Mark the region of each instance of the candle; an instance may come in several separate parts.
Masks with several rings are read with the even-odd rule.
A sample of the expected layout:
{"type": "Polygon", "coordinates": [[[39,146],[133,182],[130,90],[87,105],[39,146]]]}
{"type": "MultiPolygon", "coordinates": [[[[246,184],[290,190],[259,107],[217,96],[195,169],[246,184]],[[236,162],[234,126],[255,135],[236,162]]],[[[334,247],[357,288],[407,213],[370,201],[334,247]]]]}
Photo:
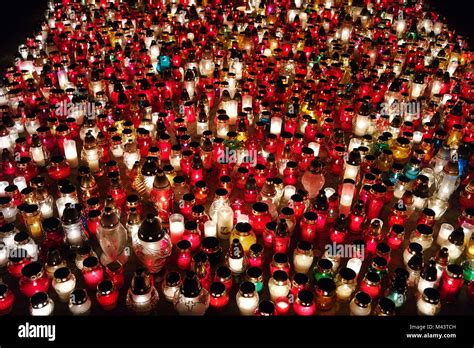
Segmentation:
{"type": "Polygon", "coordinates": [[[76,279],[74,275],[70,271],[67,267],[61,267],[55,271],[52,284],[61,302],[69,302],[71,293],[72,293],[76,285],[76,279]]]}
{"type": "Polygon", "coordinates": [[[112,281],[110,280],[102,280],[97,286],[97,294],[96,292],[97,301],[101,307],[105,310],[112,310],[116,307],[118,299],[119,294],[112,281]]]}
{"type": "Polygon", "coordinates": [[[447,241],[450,234],[454,231],[454,227],[451,224],[447,223],[443,223],[440,227],[438,235],[436,242],[439,246],[443,246],[447,241]]]}
{"type": "Polygon", "coordinates": [[[300,273],[307,273],[312,265],[314,257],[313,256],[313,252],[311,243],[304,241],[299,241],[297,247],[294,252],[293,259],[293,263],[295,272],[300,273]]]}
{"type": "Polygon", "coordinates": [[[70,296],[68,307],[71,313],[75,316],[81,316],[90,314],[90,309],[92,305],[91,301],[85,289],[80,288],[73,291],[70,296]]]}
{"type": "Polygon", "coordinates": [[[282,126],[282,122],[283,122],[282,118],[277,116],[273,116],[271,119],[270,124],[270,132],[271,134],[280,135],[282,126]]]}
{"type": "Polygon", "coordinates": [[[5,189],[8,185],[9,187],[9,182],[7,181],[0,181],[0,197],[5,196],[5,189]]]}
{"type": "Polygon", "coordinates": [[[69,139],[65,139],[64,142],[64,147],[65,157],[71,168],[77,168],[78,166],[78,156],[77,151],[76,144],[75,140],[69,139]]]}
{"type": "Polygon", "coordinates": [[[362,264],[362,260],[358,258],[352,258],[348,260],[346,267],[352,269],[356,274],[357,275],[359,274],[362,264]]]}
{"type": "Polygon", "coordinates": [[[349,215],[351,208],[352,203],[354,196],[355,188],[355,184],[353,180],[344,180],[344,181],[341,194],[340,203],[340,208],[339,210],[340,214],[349,215]]]}
{"type": "Polygon", "coordinates": [[[93,256],[88,256],[83,262],[83,267],[82,271],[86,285],[91,289],[95,289],[99,283],[103,280],[103,271],[102,267],[99,263],[97,258],[93,256]]]}
{"type": "Polygon", "coordinates": [[[185,231],[184,224],[184,216],[180,214],[171,214],[169,220],[169,228],[171,240],[172,244],[175,245],[182,239],[183,239],[184,229],[185,231]]]}
{"type": "Polygon", "coordinates": [[[20,176],[13,178],[13,185],[16,185],[18,189],[20,192],[27,187],[27,185],[25,177],[21,176],[20,176]]]}
{"type": "Polygon", "coordinates": [[[30,298],[30,305],[29,309],[30,315],[35,316],[48,316],[52,314],[54,309],[54,303],[52,299],[51,299],[46,292],[39,292],[35,294],[30,298]]]}
{"type": "Polygon", "coordinates": [[[207,237],[217,237],[217,225],[214,221],[210,220],[209,220],[204,223],[204,236],[207,237]]]}
{"type": "Polygon", "coordinates": [[[240,286],[236,298],[237,305],[239,309],[241,315],[246,316],[250,316],[254,315],[259,303],[259,296],[253,283],[248,281],[244,281],[240,286]]]}
{"type": "Polygon", "coordinates": [[[228,239],[232,230],[233,226],[233,211],[231,207],[227,206],[224,206],[218,210],[217,215],[217,236],[221,239],[228,239]]]}

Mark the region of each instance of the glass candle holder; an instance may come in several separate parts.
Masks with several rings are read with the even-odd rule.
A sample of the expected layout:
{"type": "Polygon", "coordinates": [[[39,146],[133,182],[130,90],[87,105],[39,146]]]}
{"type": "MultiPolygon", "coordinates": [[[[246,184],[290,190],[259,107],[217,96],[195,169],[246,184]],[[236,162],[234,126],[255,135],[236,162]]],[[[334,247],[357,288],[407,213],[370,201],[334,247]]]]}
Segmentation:
{"type": "Polygon", "coordinates": [[[366,316],[370,315],[371,311],[371,297],[366,293],[362,291],[359,291],[354,297],[350,303],[350,312],[352,316],[366,316]]]}
{"type": "Polygon", "coordinates": [[[317,227],[317,214],[313,212],[308,212],[304,213],[303,218],[300,223],[301,235],[301,239],[308,242],[312,242],[315,240],[317,227]]]}
{"type": "Polygon", "coordinates": [[[13,293],[6,284],[0,284],[0,315],[6,315],[10,313],[13,307],[15,300],[15,296],[13,293]]]}
{"type": "Polygon", "coordinates": [[[318,260],[317,264],[313,271],[315,280],[318,281],[323,278],[331,278],[332,280],[333,274],[333,262],[325,258],[321,258],[323,259],[318,260]]]}
{"type": "Polygon", "coordinates": [[[220,282],[213,282],[210,286],[210,300],[209,304],[214,310],[218,311],[222,311],[227,305],[229,301],[229,295],[227,292],[224,284],[220,282]]]}
{"type": "Polygon", "coordinates": [[[27,204],[22,211],[22,216],[28,232],[32,238],[37,239],[41,238],[43,236],[42,223],[41,225],[42,219],[41,210],[40,212],[38,205],[34,204],[27,204]]]}
{"type": "Polygon", "coordinates": [[[123,286],[124,282],[124,268],[121,262],[117,260],[106,265],[105,270],[106,268],[106,273],[108,277],[113,283],[116,288],[119,289],[123,286]]]}
{"type": "Polygon", "coordinates": [[[252,205],[252,211],[249,217],[253,230],[257,236],[262,235],[265,230],[266,224],[273,220],[269,212],[269,208],[267,204],[263,202],[257,202],[252,205]]]}
{"type": "Polygon", "coordinates": [[[240,284],[239,290],[236,296],[236,301],[241,315],[246,316],[250,316],[254,315],[258,307],[259,301],[259,296],[256,290],[254,283],[247,281],[240,284]]]}
{"type": "Polygon", "coordinates": [[[192,257],[191,256],[191,248],[192,246],[190,241],[188,240],[180,240],[176,245],[178,252],[177,264],[179,269],[184,270],[189,270],[191,262],[192,257]]]}
{"type": "Polygon", "coordinates": [[[431,247],[433,240],[433,229],[429,226],[424,224],[421,224],[417,225],[416,229],[412,234],[410,241],[412,243],[417,243],[421,245],[423,250],[429,249],[431,247]]]}
{"type": "Polygon", "coordinates": [[[171,271],[166,274],[165,279],[162,284],[162,290],[165,298],[168,302],[172,302],[174,298],[176,291],[178,291],[182,283],[182,279],[180,274],[179,272],[171,271]]]}
{"type": "Polygon", "coordinates": [[[81,288],[73,290],[70,296],[69,301],[68,307],[71,313],[75,316],[82,316],[89,315],[92,304],[86,290],[81,288]]]}
{"type": "Polygon", "coordinates": [[[463,274],[463,270],[461,266],[454,264],[448,265],[441,278],[441,281],[439,286],[440,300],[449,303],[455,302],[462,287],[464,283],[463,274]]]}
{"type": "Polygon", "coordinates": [[[438,290],[433,288],[426,288],[423,292],[422,296],[418,299],[416,304],[417,310],[418,315],[431,316],[438,315],[441,309],[440,294],[438,290]]]}
{"type": "Polygon", "coordinates": [[[28,264],[23,267],[21,272],[23,276],[20,278],[19,285],[20,290],[25,296],[30,297],[39,292],[47,292],[49,288],[50,284],[49,278],[40,263],[35,261],[28,264]]]}
{"type": "Polygon", "coordinates": [[[375,272],[367,272],[360,286],[360,291],[362,291],[368,294],[372,299],[376,299],[380,294],[381,290],[381,279],[379,275],[375,272]]]}
{"type": "Polygon", "coordinates": [[[336,301],[336,284],[332,279],[328,278],[320,278],[316,283],[316,306],[322,311],[327,311],[332,309],[336,301]]]}
{"type": "Polygon", "coordinates": [[[159,295],[153,283],[153,277],[151,277],[150,272],[145,268],[137,268],[133,275],[131,285],[127,293],[126,302],[127,308],[136,313],[141,314],[147,314],[153,311],[159,300],[159,295]]]}
{"type": "Polygon", "coordinates": [[[83,267],[82,272],[84,279],[86,285],[91,289],[95,289],[99,283],[103,280],[103,269],[98,260],[96,256],[90,256],[83,260],[83,267]]]}
{"type": "Polygon", "coordinates": [[[169,220],[169,228],[171,240],[172,244],[175,245],[182,239],[183,239],[184,230],[184,216],[180,214],[171,214],[169,220]]]}
{"type": "Polygon", "coordinates": [[[101,307],[105,310],[112,310],[116,308],[117,303],[119,295],[118,291],[111,280],[104,280],[97,284],[97,291],[96,295],[97,301],[101,307]]]}
{"type": "Polygon", "coordinates": [[[65,303],[69,302],[70,296],[76,285],[76,279],[74,275],[70,271],[68,267],[62,267],[57,269],[54,273],[52,284],[61,302],[65,302],[65,303]]]}
{"type": "Polygon", "coordinates": [[[338,300],[342,302],[349,302],[353,293],[355,290],[357,283],[357,275],[355,271],[351,268],[345,267],[340,270],[336,278],[336,295],[338,300]]]}
{"type": "Polygon", "coordinates": [[[293,263],[295,272],[300,273],[307,273],[311,267],[313,262],[313,252],[311,243],[304,241],[299,241],[293,255],[293,263]]]}
{"type": "Polygon", "coordinates": [[[249,252],[251,246],[256,243],[256,237],[254,232],[250,223],[239,222],[235,226],[230,235],[230,240],[238,239],[243,248],[244,252],[249,252]]]}
{"type": "Polygon", "coordinates": [[[281,270],[276,270],[273,274],[268,283],[270,295],[274,302],[277,298],[287,297],[290,291],[291,287],[288,277],[287,273],[281,270]]]}
{"type": "Polygon", "coordinates": [[[54,303],[52,299],[48,295],[46,292],[38,292],[31,296],[30,301],[29,311],[30,315],[35,316],[48,316],[53,314],[54,308],[54,303]]]}

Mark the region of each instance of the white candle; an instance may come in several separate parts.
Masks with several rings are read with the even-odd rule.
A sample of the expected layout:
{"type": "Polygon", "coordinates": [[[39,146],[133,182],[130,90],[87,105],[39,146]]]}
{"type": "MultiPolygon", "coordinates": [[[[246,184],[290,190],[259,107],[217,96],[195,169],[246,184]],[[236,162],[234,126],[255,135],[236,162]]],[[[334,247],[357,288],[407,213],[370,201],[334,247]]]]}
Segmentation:
{"type": "Polygon", "coordinates": [[[258,307],[259,299],[258,293],[255,293],[253,296],[249,297],[245,297],[239,293],[238,292],[236,301],[241,315],[246,316],[250,316],[254,315],[257,308],[258,307]]]}
{"type": "Polygon", "coordinates": [[[53,279],[53,284],[52,284],[61,302],[68,302],[70,297],[70,295],[75,288],[76,284],[76,280],[75,275],[71,274],[68,280],[62,282],[57,280],[58,279],[53,279]]]}
{"type": "Polygon", "coordinates": [[[277,116],[273,116],[271,119],[270,128],[270,132],[271,134],[280,135],[282,126],[282,118],[277,116]]]}
{"type": "Polygon", "coordinates": [[[312,265],[314,257],[311,255],[299,254],[295,252],[293,260],[294,270],[298,273],[302,273],[306,274],[308,272],[312,265]]]}
{"type": "Polygon", "coordinates": [[[467,246],[472,235],[474,231],[474,225],[473,225],[469,223],[465,222],[460,226],[463,228],[464,234],[464,245],[467,246]]]}
{"type": "Polygon", "coordinates": [[[348,284],[344,284],[346,283],[339,285],[336,290],[336,294],[338,299],[344,302],[349,302],[351,297],[354,290],[354,287],[348,284]]]}
{"type": "Polygon", "coordinates": [[[244,258],[243,257],[239,258],[233,258],[229,257],[228,259],[229,269],[234,273],[238,274],[242,273],[243,269],[244,262],[244,258]]]}
{"type": "Polygon", "coordinates": [[[447,241],[450,234],[454,231],[454,227],[451,224],[447,223],[443,223],[440,227],[436,243],[441,246],[447,241]]]}
{"type": "Polygon", "coordinates": [[[71,140],[68,139],[64,140],[64,147],[65,157],[71,168],[75,168],[78,167],[78,156],[77,151],[76,144],[75,140],[71,140]]]}
{"type": "Polygon", "coordinates": [[[421,143],[423,135],[423,133],[419,131],[415,131],[413,134],[413,141],[416,145],[417,144],[421,143]]]}
{"type": "Polygon", "coordinates": [[[5,189],[8,185],[9,187],[9,182],[7,181],[0,181],[0,196],[5,196],[5,189]]]}
{"type": "Polygon", "coordinates": [[[21,176],[20,176],[13,178],[13,184],[17,186],[17,187],[20,192],[25,188],[27,187],[27,185],[25,177],[21,176]]]}
{"type": "Polygon", "coordinates": [[[351,179],[355,181],[356,181],[359,171],[359,166],[348,164],[346,163],[345,167],[344,178],[345,179],[351,179]]]}
{"type": "Polygon", "coordinates": [[[230,233],[233,227],[233,212],[232,208],[228,206],[223,206],[225,207],[220,208],[217,213],[217,234],[219,238],[224,239],[228,239],[230,235],[230,233]]]}
{"type": "Polygon", "coordinates": [[[40,146],[41,147],[31,147],[31,152],[32,158],[36,165],[41,166],[39,167],[44,167],[46,163],[45,162],[45,158],[43,150],[44,149],[40,146]]]}
{"type": "Polygon", "coordinates": [[[283,199],[286,201],[284,202],[288,202],[295,193],[296,195],[296,187],[292,185],[286,185],[284,188],[284,190],[283,199]]]}
{"type": "Polygon", "coordinates": [[[351,138],[349,142],[348,149],[348,153],[352,152],[354,149],[359,147],[363,144],[362,143],[361,139],[357,138],[351,138]]]}
{"type": "Polygon", "coordinates": [[[91,171],[91,173],[95,173],[99,171],[99,157],[98,150],[96,149],[92,149],[88,150],[85,150],[87,163],[91,171]]]}
{"type": "Polygon", "coordinates": [[[357,275],[359,274],[362,264],[362,260],[358,258],[352,258],[348,260],[346,267],[352,269],[356,274],[357,275]]]}
{"type": "Polygon", "coordinates": [[[66,197],[59,197],[56,201],[56,206],[58,211],[59,217],[60,218],[62,217],[63,211],[65,208],[66,204],[70,202],[70,200],[66,197]]]}
{"type": "Polygon", "coordinates": [[[184,216],[180,214],[173,214],[169,217],[169,221],[170,227],[169,226],[171,240],[173,244],[177,243],[182,239],[185,228],[184,227],[184,216]]]}
{"type": "Polygon", "coordinates": [[[343,185],[340,202],[340,214],[344,214],[347,216],[350,212],[351,207],[354,195],[355,187],[355,185],[351,182],[347,182],[343,184],[343,185]]]}
{"type": "Polygon", "coordinates": [[[217,237],[217,225],[214,221],[210,220],[209,220],[204,223],[204,233],[205,237],[217,237]]]}
{"type": "Polygon", "coordinates": [[[315,142],[310,142],[308,145],[308,147],[312,149],[314,153],[314,157],[319,156],[320,146],[320,144],[315,142]]]}
{"type": "Polygon", "coordinates": [[[329,198],[330,197],[336,192],[334,188],[330,187],[326,187],[324,190],[324,191],[326,198],[329,198]]]}

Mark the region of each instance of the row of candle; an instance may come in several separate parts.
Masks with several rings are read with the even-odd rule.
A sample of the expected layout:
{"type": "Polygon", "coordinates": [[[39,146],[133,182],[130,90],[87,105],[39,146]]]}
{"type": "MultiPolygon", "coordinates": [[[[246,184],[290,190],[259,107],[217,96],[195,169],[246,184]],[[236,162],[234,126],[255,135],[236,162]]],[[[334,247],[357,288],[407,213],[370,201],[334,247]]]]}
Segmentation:
{"type": "MultiPolygon", "coordinates": [[[[49,265],[45,246],[68,246],[77,253],[86,284],[94,290],[103,280],[102,265],[125,264],[130,256],[129,245],[143,267],[135,272],[126,303],[132,310],[145,311],[155,306],[159,295],[147,273],[156,274],[168,264],[174,247],[178,269],[196,272],[187,274],[179,291],[168,291],[179,314],[204,313],[209,305],[218,307],[227,301],[221,285],[212,282],[207,261],[218,258],[222,244],[230,243],[223,265],[236,277],[270,268],[269,290],[272,303],[254,301],[247,313],[284,313],[289,308],[290,256],[295,273],[307,274],[313,263],[313,249],[328,231],[330,241],[342,246],[358,235],[371,269],[362,279],[356,295],[350,272],[336,258],[326,254],[313,269],[317,292],[304,289],[293,294],[296,314],[332,307],[336,296],[351,301],[351,313],[370,313],[371,302],[380,296],[380,279],[391,264],[390,252],[410,239],[402,257],[408,274],[395,277],[385,299],[378,304],[401,306],[407,286],[417,288],[420,313],[424,302],[439,308],[439,299],[452,303],[466,279],[471,290],[472,238],[472,162],[471,57],[463,38],[456,37],[420,4],[338,2],[252,2],[236,8],[230,4],[148,3],[135,7],[116,2],[85,5],[67,1],[50,3],[45,24],[20,49],[17,65],[6,72],[7,86],[0,94],[3,114],[0,135],[4,181],[0,183],[3,241],[8,252],[24,248],[29,256],[15,259],[3,252],[1,262],[12,275],[21,276],[24,265],[38,254],[49,265]],[[436,259],[424,264],[423,253],[433,245],[433,228],[448,208],[448,202],[461,184],[463,189],[459,200],[464,211],[455,225],[442,225],[436,241],[440,248],[436,259]],[[96,237],[103,252],[99,256],[81,252],[96,237]],[[411,217],[416,217],[416,226],[409,237],[404,228],[411,217]],[[326,172],[339,179],[334,188],[327,186],[326,172]],[[152,203],[157,214],[146,214],[142,203],[152,203]],[[387,222],[380,220],[385,205],[390,204],[387,222]],[[261,259],[262,249],[272,253],[271,262],[261,259]],[[56,192],[44,189],[49,180],[58,185],[56,192]],[[424,114],[400,108],[404,106],[419,106],[424,114]],[[77,170],[79,186],[67,179],[77,170]],[[106,201],[98,183],[107,183],[106,201]],[[17,233],[13,224],[27,228],[17,233]],[[208,193],[217,186],[213,201],[208,193]],[[458,269],[465,256],[464,273],[458,269]],[[54,216],[54,195],[59,219],[54,216]],[[431,275],[434,266],[437,270],[435,280],[431,275]],[[135,195],[123,185],[129,183],[135,195]]],[[[114,293],[108,282],[100,291],[114,293]]],[[[43,295],[33,303],[50,301],[43,295]]],[[[243,282],[244,294],[253,292],[243,282]]]]}

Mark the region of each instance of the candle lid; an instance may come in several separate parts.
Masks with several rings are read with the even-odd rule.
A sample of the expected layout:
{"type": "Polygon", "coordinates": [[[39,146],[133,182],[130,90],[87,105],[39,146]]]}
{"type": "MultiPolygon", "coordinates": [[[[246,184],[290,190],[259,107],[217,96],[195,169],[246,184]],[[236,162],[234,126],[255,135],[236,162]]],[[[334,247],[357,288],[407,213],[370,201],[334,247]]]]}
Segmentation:
{"type": "Polygon", "coordinates": [[[456,264],[449,264],[446,269],[447,275],[452,278],[459,279],[461,279],[463,276],[463,270],[461,266],[456,264]]]}
{"type": "Polygon", "coordinates": [[[464,243],[464,232],[462,227],[460,227],[451,232],[451,233],[448,238],[448,241],[453,244],[457,246],[462,246],[464,243]]]}
{"type": "Polygon", "coordinates": [[[126,199],[127,204],[132,205],[137,204],[139,201],[139,196],[135,194],[131,194],[127,196],[126,199]]]}
{"type": "Polygon", "coordinates": [[[93,256],[89,256],[83,260],[83,264],[84,268],[92,268],[97,267],[99,263],[97,257],[93,256]]]}
{"type": "Polygon", "coordinates": [[[395,313],[395,309],[396,307],[394,302],[390,299],[386,297],[384,297],[380,299],[377,307],[377,311],[381,314],[388,316],[394,315],[395,313]]]}
{"type": "Polygon", "coordinates": [[[192,208],[192,213],[195,215],[200,215],[204,213],[205,211],[205,207],[202,205],[194,205],[192,208]]]}
{"type": "Polygon", "coordinates": [[[135,270],[132,280],[131,284],[131,288],[132,292],[136,295],[141,295],[145,294],[149,292],[153,286],[151,282],[149,270],[145,268],[139,268],[135,270]]]}
{"type": "Polygon", "coordinates": [[[347,282],[349,282],[355,279],[357,275],[355,271],[353,269],[346,267],[342,268],[341,268],[339,272],[340,277],[346,281],[347,282]]]}
{"type": "Polygon", "coordinates": [[[313,251],[312,250],[312,245],[311,243],[307,241],[302,241],[302,240],[297,243],[297,248],[302,251],[307,252],[313,251]]]}
{"type": "Polygon", "coordinates": [[[146,219],[142,223],[138,231],[138,236],[141,241],[148,242],[156,242],[162,239],[166,233],[164,227],[163,229],[161,223],[154,214],[147,214],[146,219]]]}
{"type": "Polygon", "coordinates": [[[333,294],[336,288],[336,284],[335,283],[332,279],[328,278],[321,278],[317,281],[316,286],[316,288],[318,292],[322,294],[324,296],[329,296],[333,294]]]}
{"type": "Polygon", "coordinates": [[[287,255],[283,253],[275,253],[273,257],[273,263],[279,265],[283,265],[287,264],[289,260],[287,255]]]}
{"type": "Polygon", "coordinates": [[[120,222],[119,217],[111,207],[106,207],[103,213],[100,221],[100,225],[105,228],[113,228],[117,226],[120,222]]]}
{"type": "Polygon", "coordinates": [[[206,253],[199,251],[201,252],[197,252],[192,258],[193,262],[196,264],[204,264],[208,262],[208,257],[206,253]]]}
{"type": "Polygon", "coordinates": [[[70,304],[79,306],[87,302],[88,298],[88,296],[86,290],[81,288],[76,288],[78,289],[73,290],[70,296],[70,304]]]}
{"type": "Polygon", "coordinates": [[[262,279],[262,272],[261,268],[257,267],[249,267],[246,272],[247,278],[256,282],[257,281],[261,281],[262,279]]]}
{"type": "Polygon", "coordinates": [[[191,242],[190,242],[187,240],[180,240],[176,245],[179,250],[183,251],[187,250],[191,248],[191,242]]]}
{"type": "Polygon", "coordinates": [[[293,277],[293,282],[296,286],[300,286],[307,285],[309,282],[309,278],[306,274],[302,273],[295,273],[293,277]]]}
{"type": "Polygon", "coordinates": [[[290,217],[294,215],[294,209],[287,206],[281,209],[281,214],[286,215],[284,216],[290,217]]]}
{"type": "Polygon", "coordinates": [[[106,267],[110,272],[114,273],[120,270],[123,266],[121,262],[117,260],[111,262],[106,265],[106,267]]]}
{"type": "Polygon", "coordinates": [[[323,259],[325,258],[318,260],[317,266],[319,267],[317,268],[323,271],[328,271],[332,270],[333,264],[333,262],[328,259],[323,259]]]}
{"type": "Polygon", "coordinates": [[[250,223],[244,222],[238,222],[235,226],[236,231],[240,233],[240,234],[249,235],[252,230],[252,227],[250,223]]]}
{"type": "MultiPolygon", "coordinates": [[[[195,195],[192,193],[185,193],[183,196],[183,200],[184,202],[188,202],[191,203],[195,201],[195,195]]],[[[176,176],[175,179],[177,178],[176,176]]]]}
{"type": "Polygon", "coordinates": [[[395,225],[392,225],[391,229],[394,233],[398,235],[403,234],[405,230],[403,225],[397,224],[393,224],[395,225]]]}
{"type": "Polygon", "coordinates": [[[423,249],[421,245],[419,243],[413,242],[408,245],[408,251],[413,254],[417,253],[421,253],[423,249]]]}
{"type": "Polygon", "coordinates": [[[50,232],[54,232],[58,231],[59,228],[61,223],[59,219],[55,217],[49,217],[51,218],[47,218],[42,221],[42,228],[46,233],[50,232]]]}
{"type": "Polygon", "coordinates": [[[97,286],[97,293],[103,296],[105,296],[111,294],[114,290],[113,282],[110,280],[102,280],[97,286]]]}
{"type": "Polygon", "coordinates": [[[5,284],[0,284],[0,300],[1,300],[5,299],[8,295],[9,293],[9,289],[7,285],[5,284]]]}
{"type": "Polygon", "coordinates": [[[365,278],[364,278],[368,285],[374,286],[378,286],[381,280],[381,279],[379,274],[375,272],[370,271],[366,273],[365,278]]]}
{"type": "Polygon", "coordinates": [[[181,287],[181,292],[184,296],[185,297],[197,297],[200,293],[202,288],[200,283],[198,279],[197,278],[196,273],[191,271],[188,271],[184,279],[183,283],[181,287]]]}
{"type": "Polygon", "coordinates": [[[219,266],[216,271],[216,275],[221,279],[227,280],[230,279],[232,274],[230,269],[226,266],[219,266]]]}
{"type": "Polygon", "coordinates": [[[388,263],[386,259],[380,256],[375,256],[372,260],[372,266],[377,270],[382,270],[386,269],[388,263]]]}
{"type": "Polygon", "coordinates": [[[428,237],[432,235],[433,231],[432,227],[428,226],[430,225],[422,224],[418,224],[416,228],[417,232],[423,237],[428,237]]]}
{"type": "Polygon", "coordinates": [[[300,305],[304,307],[309,307],[313,305],[314,296],[312,292],[308,290],[303,289],[298,292],[297,298],[300,305]]]}
{"type": "Polygon", "coordinates": [[[54,277],[57,282],[63,282],[67,281],[71,273],[68,267],[61,267],[54,272],[54,277]]]}
{"type": "Polygon", "coordinates": [[[259,303],[258,310],[261,316],[273,316],[275,311],[275,307],[273,303],[269,300],[264,300],[259,303]]]}
{"type": "Polygon", "coordinates": [[[35,309],[39,309],[43,308],[48,305],[49,301],[49,297],[46,292],[37,292],[39,293],[35,293],[30,299],[30,303],[32,308],[35,309]]]}
{"type": "Polygon", "coordinates": [[[431,304],[438,304],[440,301],[440,294],[438,290],[434,288],[425,288],[423,292],[423,300],[431,304]]]}
{"type": "Polygon", "coordinates": [[[263,250],[263,246],[262,245],[258,243],[251,244],[249,252],[251,256],[256,257],[260,254],[261,254],[263,250]]]}
{"type": "Polygon", "coordinates": [[[422,279],[426,280],[427,281],[433,282],[437,280],[437,274],[436,263],[434,260],[430,260],[421,274],[422,279]]]}
{"type": "Polygon", "coordinates": [[[12,197],[6,196],[1,196],[0,199],[0,206],[8,205],[12,201],[12,197]]]}
{"type": "Polygon", "coordinates": [[[360,307],[364,308],[368,308],[371,302],[371,298],[366,292],[360,291],[355,295],[354,300],[355,304],[360,307]]]}
{"type": "Polygon", "coordinates": [[[80,212],[82,208],[79,204],[67,203],[63,211],[63,214],[61,219],[63,223],[66,223],[71,224],[77,222],[80,218],[80,212]]]}
{"type": "Polygon", "coordinates": [[[266,203],[262,202],[257,202],[252,205],[252,209],[254,214],[262,214],[268,212],[268,206],[266,203]]]}
{"type": "Polygon", "coordinates": [[[224,296],[226,293],[225,285],[221,282],[213,282],[210,286],[210,295],[213,297],[218,298],[224,296]]]}
{"type": "Polygon", "coordinates": [[[180,285],[182,281],[180,273],[179,273],[175,271],[170,271],[172,272],[168,272],[165,278],[166,286],[171,287],[175,287],[180,285]]]}
{"type": "Polygon", "coordinates": [[[202,239],[201,243],[201,247],[205,253],[210,253],[218,251],[219,247],[219,240],[215,237],[206,237],[202,239]]]}
{"type": "Polygon", "coordinates": [[[21,272],[23,276],[28,278],[31,280],[35,280],[39,278],[43,275],[43,269],[42,264],[36,261],[33,261],[22,268],[21,272]]]}
{"type": "Polygon", "coordinates": [[[275,281],[281,285],[288,280],[288,275],[285,271],[281,270],[276,270],[275,272],[274,270],[272,277],[275,281]]]}
{"type": "Polygon", "coordinates": [[[52,247],[48,249],[48,250],[46,258],[46,265],[52,267],[60,265],[63,261],[63,259],[59,250],[55,247],[52,247]]]}

